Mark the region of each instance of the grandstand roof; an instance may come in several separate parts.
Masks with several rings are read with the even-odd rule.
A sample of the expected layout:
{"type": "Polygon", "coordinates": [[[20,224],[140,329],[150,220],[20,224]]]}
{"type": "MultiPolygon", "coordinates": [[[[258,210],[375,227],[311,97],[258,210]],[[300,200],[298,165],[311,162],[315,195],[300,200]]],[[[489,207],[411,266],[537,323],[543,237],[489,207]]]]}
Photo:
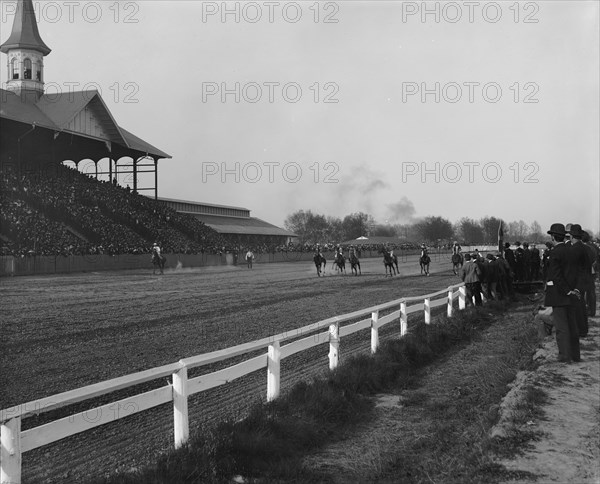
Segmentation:
{"type": "Polygon", "coordinates": [[[273,235],[291,237],[295,237],[296,234],[254,217],[242,217],[222,216],[208,215],[193,213],[194,216],[221,234],[234,234],[257,235],[273,235]]]}
{"type": "Polygon", "coordinates": [[[159,197],[158,199],[159,201],[181,203],[185,203],[194,205],[198,207],[212,207],[229,209],[233,209],[241,211],[245,211],[249,213],[250,210],[248,208],[235,206],[208,203],[191,201],[187,200],[166,198],[164,197],[159,197]]]}
{"type": "Polygon", "coordinates": [[[0,117],[27,124],[34,125],[50,129],[54,131],[68,133],[117,144],[120,149],[116,150],[121,156],[131,156],[127,151],[133,151],[157,158],[171,158],[171,156],[148,143],[118,125],[98,92],[94,90],[42,95],[37,102],[24,102],[20,96],[10,91],[0,89],[0,117]],[[82,122],[82,118],[89,119],[95,123],[93,127],[88,123],[82,122]]]}

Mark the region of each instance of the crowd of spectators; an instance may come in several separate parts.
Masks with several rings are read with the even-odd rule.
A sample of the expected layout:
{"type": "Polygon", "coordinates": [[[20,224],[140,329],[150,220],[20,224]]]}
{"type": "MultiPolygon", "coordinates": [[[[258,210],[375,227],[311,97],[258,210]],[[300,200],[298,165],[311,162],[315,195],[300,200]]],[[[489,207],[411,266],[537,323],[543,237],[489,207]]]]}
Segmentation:
{"type": "Polygon", "coordinates": [[[153,242],[159,241],[165,253],[215,253],[226,248],[219,234],[192,216],[181,214],[158,202],[108,182],[100,182],[76,170],[58,164],[50,170],[32,171],[25,174],[19,174],[4,168],[0,176],[2,195],[0,201],[2,212],[2,255],[51,255],[149,253],[153,242]]]}

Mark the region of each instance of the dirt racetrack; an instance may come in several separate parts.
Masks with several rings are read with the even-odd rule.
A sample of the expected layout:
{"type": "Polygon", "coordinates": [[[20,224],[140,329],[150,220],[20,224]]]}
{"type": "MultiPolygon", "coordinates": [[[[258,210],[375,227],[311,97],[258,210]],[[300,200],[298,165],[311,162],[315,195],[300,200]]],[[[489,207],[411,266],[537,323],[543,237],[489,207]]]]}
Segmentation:
{"type": "MultiPolygon", "coordinates": [[[[385,277],[381,259],[362,259],[363,276],[337,275],[328,267],[325,277],[317,278],[313,264],[304,262],[256,264],[251,271],[243,267],[167,270],[164,276],[153,276],[150,270],[2,279],[0,291],[2,302],[2,346],[0,350],[3,381],[0,406],[6,408],[75,388],[177,361],[182,358],[243,343],[404,296],[419,295],[443,289],[459,280],[451,271],[448,256],[432,262],[431,277],[420,276],[417,256],[400,265],[400,277],[385,277]]],[[[120,469],[128,469],[153,462],[156,455],[172,446],[172,408],[168,404],[23,454],[23,481],[30,483],[82,482],[120,469]]],[[[267,375],[257,372],[223,387],[192,396],[190,400],[190,427],[198,431],[218,419],[243,413],[250,403],[265,397],[267,375]]],[[[294,381],[327,369],[327,344],[284,360],[282,367],[282,387],[284,391],[294,381]]],[[[93,401],[23,420],[23,430],[47,421],[127,396],[126,391],[93,401]]],[[[351,351],[369,351],[368,331],[344,339],[341,348],[341,359],[351,351]]],[[[399,333],[399,326],[389,324],[382,336],[399,333]]],[[[164,385],[165,381],[146,384],[145,388],[164,385]]]]}

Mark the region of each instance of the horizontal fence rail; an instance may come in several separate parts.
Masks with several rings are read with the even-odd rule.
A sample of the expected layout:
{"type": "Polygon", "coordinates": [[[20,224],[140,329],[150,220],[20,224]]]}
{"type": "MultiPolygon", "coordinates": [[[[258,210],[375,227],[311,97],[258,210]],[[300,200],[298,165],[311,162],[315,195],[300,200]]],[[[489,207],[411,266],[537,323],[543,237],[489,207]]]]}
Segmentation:
{"type": "Polygon", "coordinates": [[[461,283],[440,291],[422,296],[406,297],[324,320],[258,340],[204,354],[182,359],[178,362],[105,381],[5,409],[0,411],[1,432],[0,484],[19,484],[21,480],[21,457],[23,453],[107,423],[171,402],[173,406],[174,436],[175,447],[179,448],[189,440],[188,399],[190,395],[223,385],[255,371],[267,369],[267,400],[271,401],[280,395],[281,360],[321,344],[329,343],[329,369],[338,367],[340,346],[344,337],[359,331],[370,329],[370,352],[375,353],[379,345],[379,328],[395,321],[400,321],[400,336],[408,332],[408,315],[423,311],[425,323],[430,324],[432,308],[447,306],[447,316],[452,316],[457,298],[459,310],[466,307],[466,286],[461,283]],[[24,431],[20,428],[22,419],[43,413],[164,377],[171,376],[172,382],[161,387],[81,412],[24,431]],[[262,350],[266,352],[229,367],[190,379],[187,370],[262,350]],[[394,310],[388,314],[380,316],[381,311],[394,310]]]}

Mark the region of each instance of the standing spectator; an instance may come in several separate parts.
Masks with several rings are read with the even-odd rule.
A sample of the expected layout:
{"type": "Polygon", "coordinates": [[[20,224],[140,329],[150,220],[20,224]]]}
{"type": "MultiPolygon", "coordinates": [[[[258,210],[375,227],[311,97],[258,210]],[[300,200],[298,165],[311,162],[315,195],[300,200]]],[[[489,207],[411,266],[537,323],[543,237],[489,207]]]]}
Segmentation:
{"type": "Polygon", "coordinates": [[[499,282],[501,294],[503,299],[514,298],[514,290],[512,284],[514,274],[509,264],[505,258],[503,258],[501,253],[498,253],[497,258],[499,268],[500,278],[499,282]]]}
{"type": "Polygon", "coordinates": [[[582,297],[575,302],[576,318],[578,327],[579,337],[583,337],[587,336],[588,330],[588,318],[585,300],[584,296],[588,281],[587,278],[588,274],[591,274],[592,261],[590,259],[586,246],[582,241],[583,232],[579,224],[571,224],[570,234],[572,239],[571,246],[572,264],[575,265],[577,273],[575,286],[580,292],[582,297]]]}
{"type": "Polygon", "coordinates": [[[523,281],[532,281],[531,270],[531,253],[529,249],[529,245],[526,241],[523,244],[523,281]]]}
{"type": "Polygon", "coordinates": [[[516,276],[516,263],[514,251],[510,248],[510,243],[506,242],[504,246],[504,256],[506,261],[510,267],[511,270],[513,274],[513,280],[516,276]]]}
{"type": "Polygon", "coordinates": [[[600,258],[600,252],[596,246],[592,243],[591,243],[589,234],[585,231],[583,231],[582,242],[587,245],[588,255],[591,262],[591,271],[587,278],[585,296],[586,304],[587,302],[588,315],[592,317],[596,315],[596,301],[595,280],[598,270],[598,266],[600,258]]]}
{"type": "Polygon", "coordinates": [[[515,280],[520,282],[524,281],[524,250],[521,246],[521,242],[518,241],[514,243],[517,246],[515,250],[515,280]]]}
{"type": "Polygon", "coordinates": [[[553,246],[552,242],[546,242],[545,245],[546,245],[546,249],[544,251],[542,255],[542,274],[544,282],[546,279],[547,272],[549,263],[549,259],[550,251],[552,250],[553,246]]]}
{"type": "Polygon", "coordinates": [[[481,272],[478,265],[472,260],[470,254],[465,254],[464,258],[465,262],[461,271],[461,277],[466,287],[466,302],[471,305],[473,304],[473,298],[475,298],[475,305],[480,306],[482,305],[481,290],[481,272]]]}
{"type": "Polygon", "coordinates": [[[558,361],[563,362],[580,361],[580,350],[577,325],[575,317],[575,308],[573,302],[580,295],[572,281],[572,277],[568,273],[568,253],[570,249],[564,242],[566,231],[563,224],[554,223],[547,233],[551,236],[555,244],[549,256],[549,265],[547,275],[544,306],[552,308],[553,321],[556,332],[556,338],[558,349],[558,361]]]}
{"type": "Polygon", "coordinates": [[[495,257],[490,253],[486,255],[487,261],[485,265],[485,273],[486,291],[488,299],[493,300],[497,298],[497,286],[499,279],[499,267],[495,257]]]}
{"type": "Polygon", "coordinates": [[[538,281],[540,276],[540,253],[535,244],[532,244],[530,251],[531,252],[530,257],[530,276],[532,281],[538,281]]]}

